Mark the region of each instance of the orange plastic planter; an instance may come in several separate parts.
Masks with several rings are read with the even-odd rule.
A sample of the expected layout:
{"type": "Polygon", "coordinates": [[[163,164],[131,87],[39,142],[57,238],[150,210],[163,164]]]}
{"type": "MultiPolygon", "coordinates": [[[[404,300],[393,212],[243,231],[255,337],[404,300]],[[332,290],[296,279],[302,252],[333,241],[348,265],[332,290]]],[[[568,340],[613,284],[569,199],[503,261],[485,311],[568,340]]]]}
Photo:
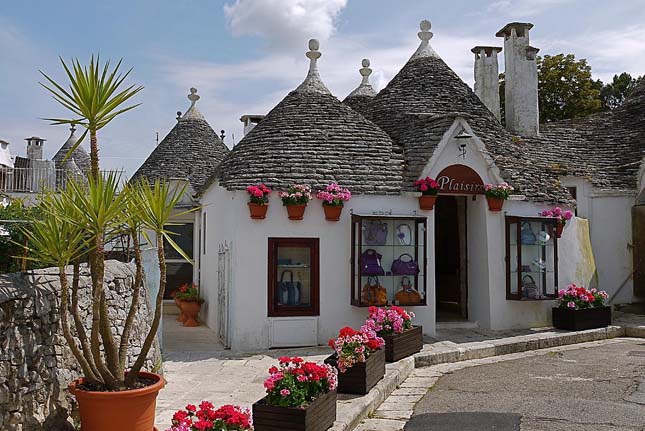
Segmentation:
{"type": "Polygon", "coordinates": [[[418,198],[419,202],[419,206],[421,210],[433,210],[437,197],[436,195],[423,195],[418,198]]]}
{"type": "Polygon", "coordinates": [[[250,218],[259,220],[261,219],[265,219],[268,208],[268,205],[262,205],[255,203],[248,202],[248,206],[250,211],[250,218]]]}
{"type": "Polygon", "coordinates": [[[497,212],[502,210],[505,200],[503,199],[498,198],[486,197],[488,204],[489,211],[497,212]]]}
{"type": "Polygon", "coordinates": [[[344,205],[335,206],[327,205],[323,205],[323,207],[325,215],[325,219],[329,221],[339,221],[342,212],[343,206],[344,205]]]}
{"type": "Polygon", "coordinates": [[[287,210],[288,214],[288,218],[291,220],[302,220],[305,212],[306,206],[305,204],[302,204],[298,205],[286,205],[287,210]]]}
{"type": "Polygon", "coordinates": [[[69,386],[69,390],[76,398],[79,407],[82,429],[86,431],[110,431],[119,430],[142,431],[150,431],[154,429],[156,401],[158,393],[167,383],[161,375],[141,371],[138,375],[157,381],[152,385],[144,388],[124,391],[111,392],[86,391],[77,388],[83,381],[83,379],[74,380],[69,386]]]}

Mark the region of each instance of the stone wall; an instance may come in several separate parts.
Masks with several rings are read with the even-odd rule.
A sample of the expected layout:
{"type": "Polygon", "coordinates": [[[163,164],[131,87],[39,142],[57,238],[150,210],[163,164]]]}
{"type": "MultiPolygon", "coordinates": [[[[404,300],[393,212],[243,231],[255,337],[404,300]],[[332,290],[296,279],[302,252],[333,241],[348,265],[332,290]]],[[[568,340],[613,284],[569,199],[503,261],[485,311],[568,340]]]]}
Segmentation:
{"type": "MultiPolygon", "coordinates": [[[[63,337],[60,324],[59,301],[60,285],[55,267],[23,273],[0,275],[0,431],[63,430],[72,429],[73,399],[67,390],[68,383],[80,376],[81,371],[63,337]]],[[[127,264],[116,261],[106,261],[105,285],[114,334],[121,334],[131,299],[135,268],[133,264],[127,264]]],[[[133,330],[128,361],[133,364],[148,331],[154,310],[150,305],[147,290],[142,288],[140,304],[133,330]]],[[[89,333],[91,280],[88,268],[82,266],[79,293],[79,307],[89,333]]],[[[155,342],[145,369],[158,371],[161,363],[160,350],[155,342]]]]}

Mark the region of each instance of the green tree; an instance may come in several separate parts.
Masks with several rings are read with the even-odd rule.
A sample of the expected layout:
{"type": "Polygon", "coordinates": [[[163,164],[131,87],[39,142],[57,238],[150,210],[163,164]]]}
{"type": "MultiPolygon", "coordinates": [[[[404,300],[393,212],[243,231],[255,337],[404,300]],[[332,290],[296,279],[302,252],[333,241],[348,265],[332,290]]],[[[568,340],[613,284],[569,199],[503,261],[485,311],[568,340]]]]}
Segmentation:
{"type": "Polygon", "coordinates": [[[38,207],[26,205],[24,201],[19,199],[4,200],[0,194],[0,273],[7,272],[15,272],[29,268],[33,268],[35,265],[27,265],[27,257],[29,253],[23,248],[27,239],[23,233],[23,229],[29,222],[33,218],[37,217],[38,207]]]}
{"type": "Polygon", "coordinates": [[[538,57],[538,78],[540,118],[541,122],[546,122],[583,117],[601,110],[602,104],[600,97],[600,88],[597,82],[592,79],[591,68],[585,59],[576,60],[573,54],[560,54],[552,56],[538,57]]]}
{"type": "Polygon", "coordinates": [[[636,78],[632,77],[629,73],[624,72],[619,75],[614,75],[612,82],[603,85],[599,80],[598,83],[602,86],[600,94],[603,110],[611,110],[616,108],[621,105],[634,89],[645,77],[643,76],[636,78]]]}

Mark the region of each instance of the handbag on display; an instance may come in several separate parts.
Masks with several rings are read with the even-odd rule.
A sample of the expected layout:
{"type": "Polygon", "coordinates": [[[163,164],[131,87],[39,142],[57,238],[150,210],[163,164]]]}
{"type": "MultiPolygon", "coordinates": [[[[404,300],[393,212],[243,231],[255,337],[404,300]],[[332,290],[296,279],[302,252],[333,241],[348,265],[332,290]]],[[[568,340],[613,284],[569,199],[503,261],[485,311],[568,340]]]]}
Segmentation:
{"type": "Polygon", "coordinates": [[[537,236],[533,231],[529,222],[523,222],[521,228],[521,243],[525,245],[533,245],[537,243],[537,236]]]}
{"type": "Polygon", "coordinates": [[[289,270],[286,270],[281,273],[280,280],[278,284],[278,293],[279,297],[278,304],[283,305],[294,306],[299,304],[301,299],[301,291],[302,289],[300,281],[294,282],[293,277],[293,272],[289,270]],[[289,276],[289,281],[285,280],[285,276],[288,272],[289,276]]]}
{"type": "Polygon", "coordinates": [[[381,265],[381,261],[382,255],[378,253],[373,249],[366,249],[362,254],[360,259],[361,265],[361,271],[362,275],[372,276],[385,275],[385,271],[381,265]]]}
{"type": "Polygon", "coordinates": [[[393,275],[417,275],[420,271],[418,265],[410,254],[404,253],[394,260],[391,267],[391,271],[393,275]],[[405,256],[409,260],[403,260],[405,256]]]}
{"type": "Polygon", "coordinates": [[[395,296],[395,300],[401,305],[408,305],[419,304],[421,301],[421,296],[417,290],[413,287],[408,276],[403,276],[401,282],[401,290],[397,292],[395,296]]]}
{"type": "Polygon", "coordinates": [[[366,222],[363,226],[363,240],[366,245],[382,245],[386,244],[388,232],[388,226],[386,222],[371,220],[366,222]]]}
{"type": "Polygon", "coordinates": [[[532,276],[527,274],[522,277],[522,286],[523,296],[530,299],[536,299],[538,296],[538,288],[536,283],[532,276]]]}
{"type": "Polygon", "coordinates": [[[396,228],[396,238],[399,244],[402,245],[407,246],[412,244],[412,231],[410,225],[403,223],[405,224],[399,224],[396,228]]]}
{"type": "Polygon", "coordinates": [[[387,304],[387,292],[385,287],[381,286],[378,277],[373,276],[369,276],[367,282],[363,287],[361,297],[361,301],[363,304],[379,306],[387,304]]]}

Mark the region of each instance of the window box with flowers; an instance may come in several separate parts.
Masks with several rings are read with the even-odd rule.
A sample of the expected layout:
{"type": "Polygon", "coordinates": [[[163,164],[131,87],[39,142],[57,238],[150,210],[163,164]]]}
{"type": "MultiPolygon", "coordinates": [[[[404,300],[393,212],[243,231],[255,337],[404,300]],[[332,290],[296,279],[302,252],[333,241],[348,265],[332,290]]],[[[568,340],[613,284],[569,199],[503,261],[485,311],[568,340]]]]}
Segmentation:
{"type": "Polygon", "coordinates": [[[317,198],[321,200],[325,214],[325,219],[329,221],[338,221],[340,217],[345,202],[351,200],[351,193],[348,189],[340,187],[337,183],[333,183],[327,186],[325,190],[319,191],[316,195],[317,198]]]}
{"type": "Polygon", "coordinates": [[[553,324],[555,328],[576,331],[604,327],[611,325],[611,307],[604,305],[608,295],[605,291],[599,291],[595,289],[587,289],[570,283],[565,290],[558,291],[558,307],[553,307],[552,312],[553,324]]]}
{"type": "Polygon", "coordinates": [[[249,200],[248,205],[250,212],[250,217],[253,219],[265,219],[269,204],[269,197],[272,191],[264,184],[250,185],[246,189],[249,195],[249,200]]]}
{"type": "Polygon", "coordinates": [[[179,301],[179,306],[184,315],[183,325],[187,327],[194,327],[201,326],[196,316],[200,313],[201,306],[204,301],[200,296],[197,284],[193,283],[190,285],[186,284],[181,286],[174,297],[179,301]]]}
{"type": "Polygon", "coordinates": [[[288,191],[279,192],[279,196],[282,200],[283,204],[287,209],[289,220],[302,220],[304,215],[305,210],[308,203],[312,198],[311,187],[307,185],[296,185],[289,187],[288,191]]]}
{"type": "Polygon", "coordinates": [[[269,372],[269,377],[263,382],[267,395],[252,406],[254,426],[255,431],[324,431],[331,427],[336,419],[336,402],[337,370],[328,364],[319,365],[313,362],[306,362],[300,357],[280,357],[279,362],[279,367],[270,367],[269,372]]]}
{"type": "Polygon", "coordinates": [[[384,340],[373,331],[368,329],[357,331],[349,327],[345,327],[340,330],[338,339],[329,340],[329,346],[334,349],[335,353],[326,359],[325,363],[332,365],[339,370],[338,379],[338,393],[344,393],[365,395],[382,379],[385,373],[385,363],[384,340]]]}
{"type": "Polygon", "coordinates": [[[417,191],[421,192],[423,194],[418,198],[419,202],[419,206],[421,210],[433,210],[437,197],[439,185],[435,180],[429,177],[428,177],[415,181],[414,185],[417,187],[417,191]]]}
{"type": "Polygon", "coordinates": [[[504,182],[497,185],[489,184],[485,184],[485,193],[487,200],[489,211],[497,212],[502,210],[504,203],[504,201],[508,199],[512,191],[514,190],[512,186],[504,182]]]}
{"type": "Polygon", "coordinates": [[[390,307],[369,307],[369,315],[361,331],[372,331],[384,339],[385,345],[385,358],[387,362],[394,362],[421,351],[423,344],[423,332],[421,326],[413,326],[411,318],[415,315],[397,306],[390,307]]]}
{"type": "Polygon", "coordinates": [[[172,427],[165,431],[249,431],[253,429],[250,410],[248,409],[232,405],[224,405],[216,409],[212,403],[208,401],[203,401],[197,406],[190,404],[186,405],[185,409],[176,411],[172,418],[172,427]]]}
{"type": "Polygon", "coordinates": [[[560,207],[556,207],[551,210],[545,210],[540,213],[541,216],[555,219],[556,222],[555,227],[555,236],[560,239],[567,221],[569,221],[573,216],[572,211],[568,210],[563,211],[560,207]]]}

